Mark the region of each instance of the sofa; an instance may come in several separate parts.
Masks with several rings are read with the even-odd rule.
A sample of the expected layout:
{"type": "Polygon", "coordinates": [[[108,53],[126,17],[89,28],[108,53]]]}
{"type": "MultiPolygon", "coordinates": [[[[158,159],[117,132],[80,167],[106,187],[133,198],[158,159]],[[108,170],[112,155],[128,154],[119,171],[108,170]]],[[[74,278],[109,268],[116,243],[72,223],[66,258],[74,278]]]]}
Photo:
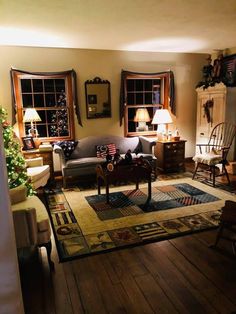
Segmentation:
{"type": "Polygon", "coordinates": [[[27,197],[26,194],[26,190],[25,186],[20,186],[9,191],[11,202],[11,206],[13,215],[13,219],[15,232],[16,244],[19,255],[20,252],[28,249],[44,247],[46,248],[49,266],[52,271],[54,268],[54,264],[51,259],[51,252],[52,248],[51,239],[51,230],[49,218],[46,208],[41,200],[35,195],[27,197]]]}
{"type": "Polygon", "coordinates": [[[67,182],[69,178],[75,178],[75,177],[92,175],[96,173],[96,165],[101,164],[106,162],[106,158],[98,157],[97,154],[97,146],[103,146],[109,144],[115,144],[115,147],[119,150],[121,157],[124,157],[128,150],[130,149],[133,157],[142,157],[150,162],[152,166],[154,174],[156,171],[156,159],[153,153],[153,147],[156,143],[155,140],[140,136],[138,137],[123,137],[111,135],[105,136],[90,136],[80,139],[74,149],[72,153],[66,156],[62,147],[57,144],[54,144],[54,152],[60,156],[61,169],[63,178],[63,187],[67,187],[67,182]]]}

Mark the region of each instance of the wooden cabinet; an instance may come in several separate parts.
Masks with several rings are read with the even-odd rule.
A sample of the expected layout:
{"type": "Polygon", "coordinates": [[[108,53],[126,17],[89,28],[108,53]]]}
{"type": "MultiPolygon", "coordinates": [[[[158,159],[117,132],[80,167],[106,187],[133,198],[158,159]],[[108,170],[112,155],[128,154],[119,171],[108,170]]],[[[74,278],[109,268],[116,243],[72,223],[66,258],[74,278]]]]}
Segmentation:
{"type": "MultiPolygon", "coordinates": [[[[227,122],[236,123],[236,108],[235,104],[236,94],[236,88],[226,87],[223,83],[219,83],[214,86],[204,89],[201,87],[196,89],[197,93],[197,113],[196,136],[196,144],[203,144],[208,143],[209,138],[212,130],[216,125],[222,122],[227,122]],[[210,106],[207,105],[210,104],[210,106]]],[[[235,160],[235,144],[232,146],[228,156],[230,160],[235,160]]]]}
{"type": "Polygon", "coordinates": [[[166,108],[168,107],[169,83],[169,73],[165,73],[161,74],[131,74],[127,75],[124,81],[125,105],[124,110],[125,132],[125,136],[150,135],[156,135],[156,125],[151,124],[154,114],[157,109],[166,108]],[[146,127],[141,132],[138,126],[139,122],[135,121],[135,116],[138,108],[146,108],[150,117],[150,121],[146,123],[146,127]]]}
{"type": "Polygon", "coordinates": [[[185,156],[185,140],[181,140],[179,141],[157,141],[156,145],[154,149],[154,153],[157,159],[157,168],[162,171],[167,172],[174,172],[183,171],[185,168],[184,162],[185,156]]]}
{"type": "Polygon", "coordinates": [[[26,151],[22,151],[23,155],[25,159],[29,159],[33,158],[42,157],[43,159],[43,164],[45,165],[49,165],[50,167],[50,179],[53,179],[54,177],[53,160],[53,152],[51,151],[39,151],[39,149],[35,149],[35,150],[26,151]]]}

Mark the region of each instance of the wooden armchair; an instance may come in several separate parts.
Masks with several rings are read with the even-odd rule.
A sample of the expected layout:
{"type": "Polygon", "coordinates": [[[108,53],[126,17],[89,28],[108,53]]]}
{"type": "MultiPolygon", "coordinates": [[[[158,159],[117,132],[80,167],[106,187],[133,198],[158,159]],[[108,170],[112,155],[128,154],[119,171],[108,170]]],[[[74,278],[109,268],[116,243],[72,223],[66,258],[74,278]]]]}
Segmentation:
{"type": "Polygon", "coordinates": [[[228,183],[230,184],[230,181],[226,166],[228,162],[227,160],[227,156],[234,139],[236,132],[236,126],[230,123],[223,122],[216,125],[212,131],[208,144],[196,144],[199,148],[199,152],[192,158],[195,162],[195,170],[192,178],[194,179],[201,166],[207,166],[207,169],[210,173],[210,180],[212,179],[213,186],[215,187],[215,179],[217,175],[216,171],[217,167],[221,168],[220,175],[226,175],[228,183]]]}

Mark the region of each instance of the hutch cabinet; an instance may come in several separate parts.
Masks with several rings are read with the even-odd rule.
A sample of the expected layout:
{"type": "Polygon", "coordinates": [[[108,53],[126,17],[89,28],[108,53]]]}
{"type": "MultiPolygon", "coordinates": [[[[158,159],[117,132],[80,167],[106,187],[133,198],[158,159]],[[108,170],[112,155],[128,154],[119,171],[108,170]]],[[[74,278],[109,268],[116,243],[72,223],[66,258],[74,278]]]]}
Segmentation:
{"type": "MultiPolygon", "coordinates": [[[[236,123],[236,88],[226,87],[223,83],[219,83],[214,86],[204,89],[201,87],[196,89],[197,93],[197,112],[196,135],[196,144],[203,144],[208,142],[212,129],[219,123],[223,122],[227,122],[236,123]]],[[[230,160],[235,160],[235,144],[233,144],[229,153],[228,158],[230,160]]]]}

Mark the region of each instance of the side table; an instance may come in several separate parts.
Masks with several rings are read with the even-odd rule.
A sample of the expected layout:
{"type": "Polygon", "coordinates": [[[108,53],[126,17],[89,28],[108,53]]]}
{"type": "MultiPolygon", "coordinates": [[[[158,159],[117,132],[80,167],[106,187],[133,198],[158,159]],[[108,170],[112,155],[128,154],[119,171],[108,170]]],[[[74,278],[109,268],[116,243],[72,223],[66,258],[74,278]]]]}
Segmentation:
{"type": "Polygon", "coordinates": [[[186,140],[181,140],[177,141],[157,141],[156,145],[154,149],[154,154],[157,159],[157,169],[158,169],[164,172],[173,172],[184,171],[185,167],[184,161],[185,155],[185,146],[186,140]]]}
{"type": "Polygon", "coordinates": [[[50,179],[53,179],[54,177],[53,160],[53,152],[51,151],[41,151],[38,149],[33,149],[35,150],[22,151],[22,153],[25,159],[29,159],[33,158],[42,157],[43,159],[43,164],[45,165],[49,165],[50,167],[50,179]]]}

